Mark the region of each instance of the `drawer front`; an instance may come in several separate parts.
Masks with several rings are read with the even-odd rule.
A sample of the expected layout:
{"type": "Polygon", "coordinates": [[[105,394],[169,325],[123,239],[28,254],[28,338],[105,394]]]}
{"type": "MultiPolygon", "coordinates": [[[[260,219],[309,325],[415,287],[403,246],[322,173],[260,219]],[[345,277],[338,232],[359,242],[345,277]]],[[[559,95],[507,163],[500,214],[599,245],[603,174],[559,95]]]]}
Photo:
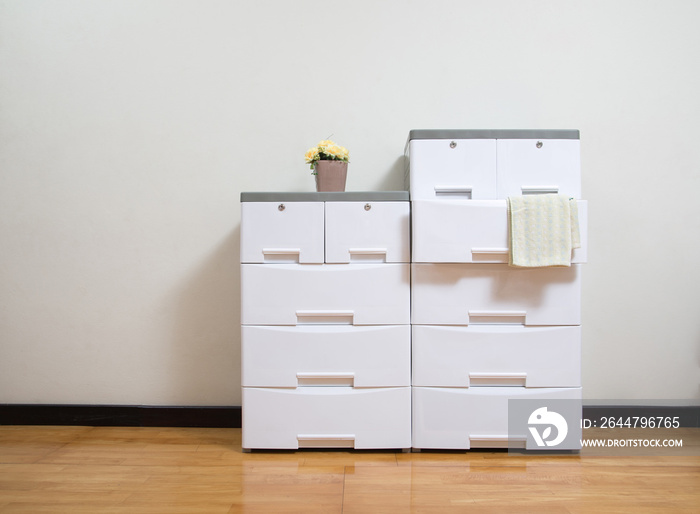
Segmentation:
{"type": "Polygon", "coordinates": [[[551,388],[535,389],[499,387],[470,388],[466,389],[413,387],[413,447],[425,449],[467,449],[479,447],[508,447],[508,400],[518,398],[535,400],[540,399],[560,399],[581,400],[581,388],[551,388]]]}
{"type": "Polygon", "coordinates": [[[580,325],[581,265],[553,268],[512,268],[503,264],[433,264],[419,263],[412,265],[412,323],[428,325],[511,324],[540,325],[580,325]]]}
{"type": "Polygon", "coordinates": [[[479,325],[457,327],[414,325],[412,338],[413,386],[451,387],[514,386],[524,386],[530,388],[555,387],[581,387],[581,327],[576,326],[554,327],[542,327],[479,325]]]}
{"type": "Polygon", "coordinates": [[[498,198],[505,198],[533,192],[558,192],[579,199],[581,199],[580,140],[499,139],[497,144],[498,150],[498,198]]]}
{"type": "Polygon", "coordinates": [[[410,192],[412,200],[446,198],[496,199],[496,139],[465,139],[453,140],[443,139],[429,140],[410,140],[409,147],[410,169],[410,192]]]}
{"type": "Polygon", "coordinates": [[[241,263],[288,263],[292,262],[307,263],[324,263],[324,206],[323,202],[242,202],[241,207],[241,263]]]}
{"type": "Polygon", "coordinates": [[[321,326],[242,326],[242,386],[247,387],[347,386],[367,387],[410,386],[410,325],[378,326],[348,326],[325,325],[321,326]]]}
{"type": "Polygon", "coordinates": [[[326,263],[373,262],[410,262],[409,225],[409,202],[327,202],[325,206],[326,263]]]}
{"type": "Polygon", "coordinates": [[[411,444],[411,387],[394,388],[360,389],[337,387],[307,387],[294,389],[243,388],[243,449],[293,449],[309,447],[343,447],[359,449],[397,448],[409,448],[411,444]]]}
{"type": "MultiPolygon", "coordinates": [[[[507,263],[509,259],[509,229],[506,200],[460,201],[414,201],[412,206],[413,262],[479,263],[507,263]]],[[[582,247],[572,252],[572,263],[585,263],[587,258],[587,201],[578,201],[579,223],[582,247]]]]}
{"type": "Polygon", "coordinates": [[[281,264],[277,265],[243,264],[241,268],[241,292],[243,300],[241,308],[242,324],[247,325],[347,324],[366,325],[402,325],[410,323],[410,264],[329,264],[317,265],[281,264]]]}

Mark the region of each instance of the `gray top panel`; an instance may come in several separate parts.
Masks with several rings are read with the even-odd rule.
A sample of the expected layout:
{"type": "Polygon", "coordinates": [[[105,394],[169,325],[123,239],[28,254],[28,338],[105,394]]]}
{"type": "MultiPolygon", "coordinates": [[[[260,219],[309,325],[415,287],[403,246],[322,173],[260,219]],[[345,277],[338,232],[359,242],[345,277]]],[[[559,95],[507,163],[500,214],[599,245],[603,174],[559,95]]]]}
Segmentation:
{"type": "Polygon", "coordinates": [[[409,140],[426,139],[580,139],[580,130],[555,129],[547,130],[543,129],[539,130],[520,130],[516,129],[512,130],[486,129],[479,130],[469,129],[414,129],[409,132],[409,140]]]}
{"type": "Polygon", "coordinates": [[[241,202],[299,202],[368,201],[378,202],[385,201],[409,201],[409,191],[389,191],[385,192],[375,191],[371,191],[365,192],[360,191],[356,192],[241,192],[241,202]]]}

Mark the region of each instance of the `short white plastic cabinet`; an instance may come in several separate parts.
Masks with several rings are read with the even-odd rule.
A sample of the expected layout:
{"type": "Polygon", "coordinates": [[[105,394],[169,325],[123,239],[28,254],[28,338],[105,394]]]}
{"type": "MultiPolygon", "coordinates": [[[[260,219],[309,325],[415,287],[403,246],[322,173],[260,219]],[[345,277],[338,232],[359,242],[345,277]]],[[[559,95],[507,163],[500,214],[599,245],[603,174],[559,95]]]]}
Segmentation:
{"type": "Polygon", "coordinates": [[[410,220],[408,192],[350,193],[242,193],[241,246],[243,436],[243,450],[259,449],[336,448],[407,448],[411,447],[410,318],[410,220]]]}
{"type": "Polygon", "coordinates": [[[406,145],[408,168],[406,179],[412,202],[412,446],[417,449],[461,449],[508,446],[508,400],[517,398],[540,399],[581,399],[581,329],[580,324],[581,264],[587,261],[587,203],[581,199],[580,147],[578,130],[413,130],[406,145]],[[506,198],[513,195],[562,193],[578,200],[582,248],[573,251],[571,268],[513,268],[508,266],[508,227],[506,198]]]}

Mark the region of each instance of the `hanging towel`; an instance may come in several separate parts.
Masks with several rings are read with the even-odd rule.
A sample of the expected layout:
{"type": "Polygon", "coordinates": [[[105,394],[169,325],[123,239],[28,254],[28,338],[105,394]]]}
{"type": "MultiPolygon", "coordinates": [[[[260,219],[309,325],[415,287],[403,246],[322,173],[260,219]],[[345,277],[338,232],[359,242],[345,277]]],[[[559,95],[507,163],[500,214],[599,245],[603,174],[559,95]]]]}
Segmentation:
{"type": "Polygon", "coordinates": [[[509,234],[510,240],[509,265],[519,267],[571,266],[572,249],[580,247],[580,240],[577,203],[575,199],[556,194],[540,194],[508,197],[509,234]]]}

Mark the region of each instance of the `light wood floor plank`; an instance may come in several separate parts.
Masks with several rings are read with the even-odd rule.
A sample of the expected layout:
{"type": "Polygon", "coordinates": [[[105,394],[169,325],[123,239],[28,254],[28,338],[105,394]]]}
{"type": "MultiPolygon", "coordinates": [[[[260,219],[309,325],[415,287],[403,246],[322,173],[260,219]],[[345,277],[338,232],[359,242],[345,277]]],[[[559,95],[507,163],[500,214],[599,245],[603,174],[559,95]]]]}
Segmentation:
{"type": "MultiPolygon", "coordinates": [[[[321,451],[241,452],[240,429],[65,427],[0,427],[0,513],[171,513],[244,514],[266,513],[333,514],[456,513],[485,514],[510,512],[546,514],[659,513],[687,514],[700,512],[700,456],[590,456],[582,454],[550,456],[511,455],[501,451],[403,453],[399,451],[321,451]]],[[[683,432],[688,452],[698,449],[700,430],[683,432]]]]}

